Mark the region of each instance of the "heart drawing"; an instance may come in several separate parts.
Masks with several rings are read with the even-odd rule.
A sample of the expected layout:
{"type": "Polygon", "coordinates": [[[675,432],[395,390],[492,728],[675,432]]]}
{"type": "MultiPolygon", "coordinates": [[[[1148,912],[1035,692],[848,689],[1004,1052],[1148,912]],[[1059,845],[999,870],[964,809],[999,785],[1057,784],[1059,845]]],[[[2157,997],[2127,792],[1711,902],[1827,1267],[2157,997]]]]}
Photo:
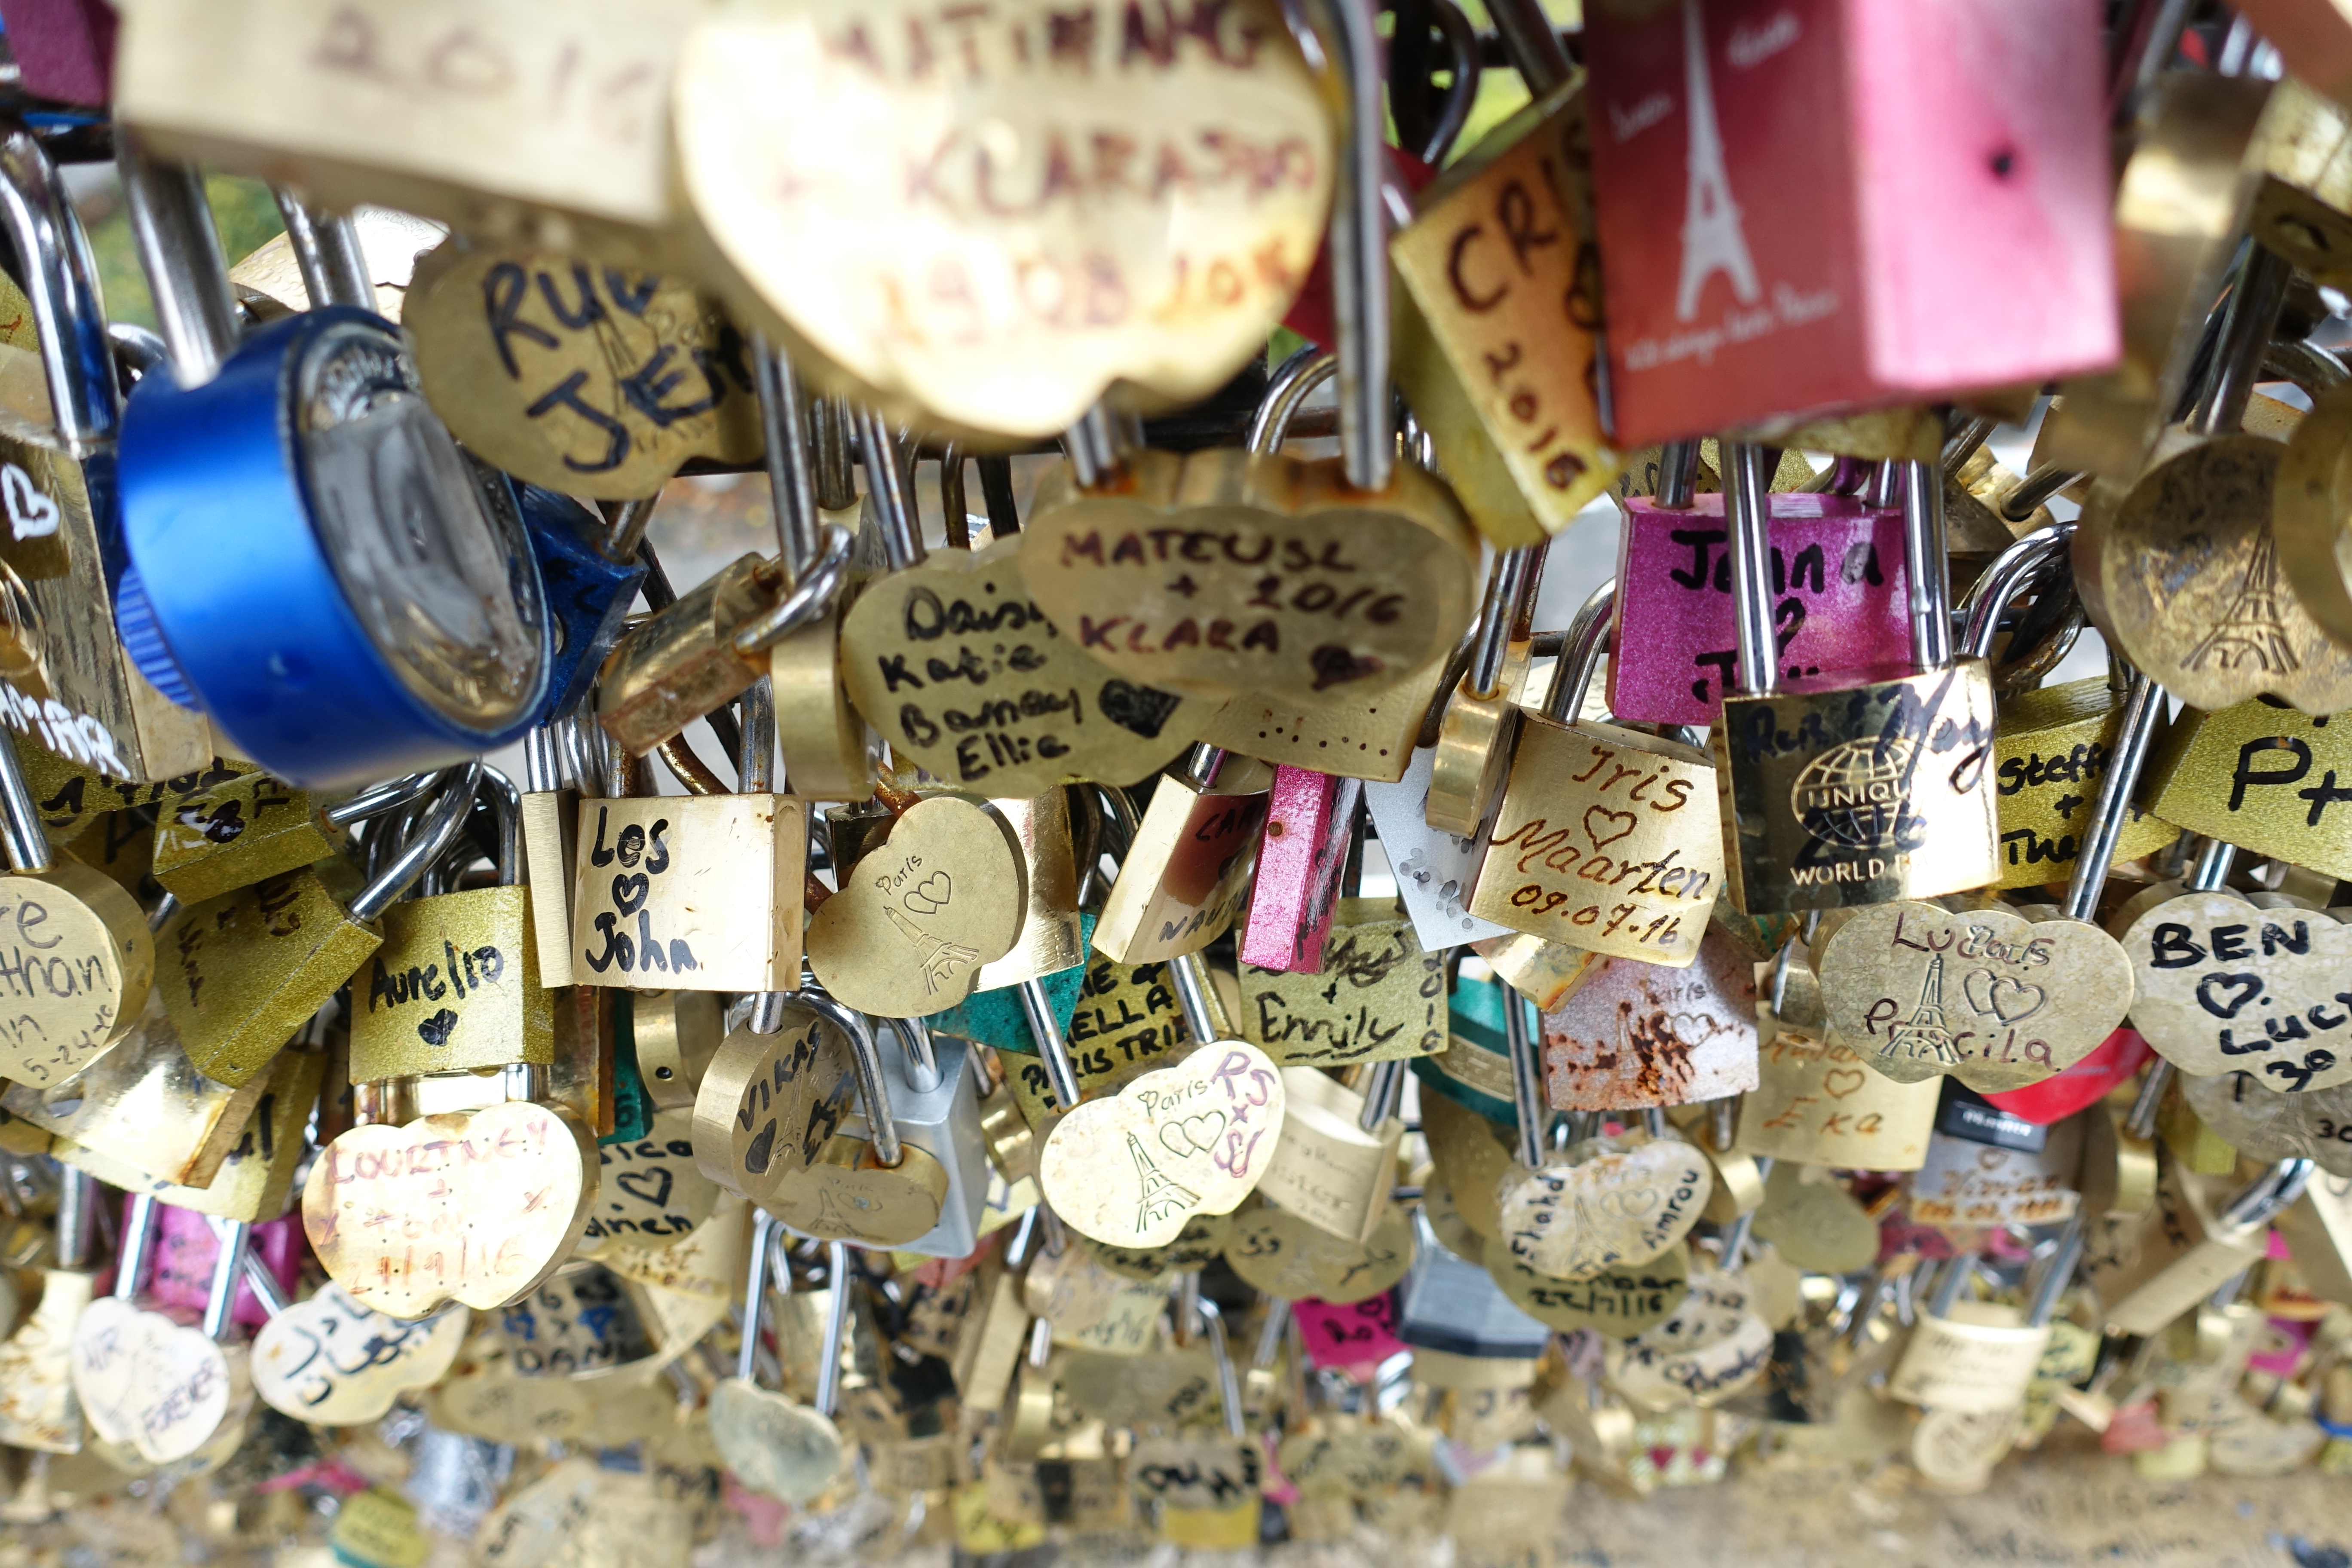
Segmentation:
{"type": "Polygon", "coordinates": [[[658,1209],[667,1203],[675,1183],[672,1172],[665,1166],[656,1166],[646,1170],[634,1170],[619,1173],[615,1178],[616,1186],[641,1201],[658,1209]]]}
{"type": "Polygon", "coordinates": [[[901,901],[908,910],[921,915],[935,915],[945,910],[952,900],[953,880],[946,872],[936,872],[904,893],[901,901]]]}
{"type": "Polygon", "coordinates": [[[1825,1070],[1822,1079],[1822,1089],[1832,1100],[1841,1100],[1856,1092],[1865,1086],[1868,1078],[1863,1068],[1835,1068],[1825,1070]]]}
{"type": "Polygon", "coordinates": [[[1161,1144],[1179,1156],[1213,1152],[1225,1124],[1223,1113],[1213,1112],[1162,1124],[1160,1134],[1161,1144]]]}
{"type": "Polygon", "coordinates": [[[1600,805],[1588,807],[1583,817],[1583,828],[1596,851],[1629,836],[1639,826],[1639,816],[1633,813],[1614,811],[1600,805]]]}
{"type": "Polygon", "coordinates": [[[2005,1025],[2014,1023],[2039,1012],[2048,998],[2044,989],[1986,969],[1972,969],[1964,977],[1963,989],[1970,1006],[1980,1015],[1990,1015],[2005,1025]]]}
{"type": "Polygon", "coordinates": [[[446,1045],[458,1021],[458,1015],[451,1009],[444,1008],[419,1022],[417,1031],[420,1038],[427,1045],[437,1048],[446,1045]]]}

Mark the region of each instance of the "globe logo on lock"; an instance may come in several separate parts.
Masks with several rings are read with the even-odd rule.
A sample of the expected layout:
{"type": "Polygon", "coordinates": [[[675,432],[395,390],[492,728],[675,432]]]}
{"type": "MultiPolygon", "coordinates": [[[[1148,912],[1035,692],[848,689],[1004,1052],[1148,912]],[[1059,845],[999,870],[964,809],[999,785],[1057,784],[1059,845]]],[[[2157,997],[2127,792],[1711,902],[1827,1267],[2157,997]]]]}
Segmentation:
{"type": "Polygon", "coordinates": [[[1904,826],[1908,817],[1910,783],[1916,758],[1916,742],[1899,736],[1844,741],[1823,752],[1800,773],[1791,789],[1791,810],[1807,833],[1823,844],[1863,852],[1901,843],[1904,826]]]}

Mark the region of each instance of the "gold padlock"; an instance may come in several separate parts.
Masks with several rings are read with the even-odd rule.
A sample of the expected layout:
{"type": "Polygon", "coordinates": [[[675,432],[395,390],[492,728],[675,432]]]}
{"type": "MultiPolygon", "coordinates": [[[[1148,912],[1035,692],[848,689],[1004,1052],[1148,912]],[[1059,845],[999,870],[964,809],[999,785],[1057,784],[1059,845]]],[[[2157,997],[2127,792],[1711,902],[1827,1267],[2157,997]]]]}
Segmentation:
{"type": "Polygon", "coordinates": [[[1183,772],[1160,775],[1109,892],[1092,939],[1094,948],[1119,963],[1135,964],[1163,961],[1204,948],[1223,935],[1246,904],[1271,780],[1264,766],[1207,747],[1197,749],[1183,772]]]}

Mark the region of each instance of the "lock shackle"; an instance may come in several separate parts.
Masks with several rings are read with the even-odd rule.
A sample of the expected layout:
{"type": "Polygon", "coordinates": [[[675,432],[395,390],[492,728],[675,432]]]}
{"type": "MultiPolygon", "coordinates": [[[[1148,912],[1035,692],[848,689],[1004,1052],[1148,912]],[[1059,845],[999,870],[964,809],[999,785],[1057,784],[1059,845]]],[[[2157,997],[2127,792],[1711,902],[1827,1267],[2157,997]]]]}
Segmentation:
{"type": "Polygon", "coordinates": [[[944,1079],[938,1062],[936,1046],[926,1018],[916,1016],[877,1020],[887,1026],[898,1038],[907,1058],[907,1074],[910,1086],[919,1093],[928,1093],[938,1088],[944,1079]]]}
{"type": "Polygon", "coordinates": [[[895,1168],[903,1162],[903,1152],[891,1110],[887,1080],[882,1072],[878,1046],[867,1017],[820,991],[805,988],[790,994],[790,1001],[841,1031],[850,1042],[862,1102],[868,1127],[868,1138],[879,1164],[895,1168]]]}
{"type": "Polygon", "coordinates": [[[1339,437],[1346,479],[1356,489],[1385,489],[1396,461],[1391,383],[1391,337],[1387,212],[1382,190],[1387,171],[1383,54],[1370,0],[1306,0],[1306,9],[1343,94],[1342,137],[1328,238],[1339,383],[1339,437]]]}
{"type": "MultiPolygon", "coordinates": [[[[1218,1385],[1223,1423],[1228,1436],[1238,1440],[1245,1436],[1244,1417],[1238,1373],[1232,1357],[1225,1326],[1216,1301],[1200,1295],[1192,1302],[1193,1309],[1203,1321],[1218,1385]]],[[[1197,1272],[1185,1276],[1197,1285],[1197,1272]]]]}
{"type": "Polygon", "coordinates": [[[324,809],[323,815],[328,822],[341,827],[389,814],[412,805],[432,791],[444,776],[437,770],[412,773],[374,784],[346,799],[324,809]]]}
{"type": "Polygon", "coordinates": [[[739,710],[739,747],[736,793],[746,795],[773,794],[776,749],[776,721],[771,677],[763,674],[745,688],[737,700],[739,710]]]}
{"type": "Polygon", "coordinates": [[[2226,301],[2206,377],[2183,421],[2191,436],[2211,437],[2239,429],[2294,274],[2293,265],[2256,239],[2249,238],[2226,301]]]}
{"type": "Polygon", "coordinates": [[[523,739],[524,786],[527,792],[536,794],[556,792],[565,787],[566,762],[563,746],[557,731],[561,720],[534,728],[523,739]]]}
{"type": "Polygon", "coordinates": [[[1929,1314],[1939,1319],[1948,1318],[1963,1289],[1974,1273],[1979,1255],[1975,1248],[1955,1253],[1937,1275],[1928,1305],[1929,1314]]]}
{"type": "Polygon", "coordinates": [[[1695,501],[1696,472],[1701,455],[1700,443],[1695,439],[1664,443],[1661,447],[1654,500],[1662,510],[1684,511],[1692,510],[1695,501]]]}
{"type": "Polygon", "coordinates": [[[2300,1197],[2317,1169],[2315,1162],[2307,1158],[2292,1158],[2277,1162],[2231,1200],[2217,1217],[2221,1224],[2235,1230],[2267,1225],[2275,1215],[2288,1208],[2300,1197]]]}
{"type": "MultiPolygon", "coordinates": [[[[1430,0],[1431,19],[1444,37],[1453,79],[1418,154],[1431,167],[1442,166],[1465,130],[1477,98],[1483,76],[1483,50],[1477,28],[1453,0],[1430,0]]],[[[1522,71],[1537,97],[1549,88],[1533,86],[1538,78],[1522,71]]],[[[1526,4],[1528,0],[1505,0],[1506,4],[1526,4]]],[[[1565,61],[1564,47],[1559,53],[1565,61]]]]}
{"type": "Polygon", "coordinates": [[[1359,1118],[1359,1129],[1365,1131],[1375,1131],[1399,1112],[1407,1070],[1406,1063],[1400,1059],[1372,1064],[1364,1079],[1363,1106],[1359,1118]]]}
{"type": "Polygon", "coordinates": [[[97,1180],[88,1173],[65,1165],[59,1171],[55,1223],[55,1253],[58,1268],[79,1270],[87,1268],[96,1240],[99,1196],[97,1180]]]}
{"type": "Polygon", "coordinates": [[[55,863],[46,827],[13,742],[0,736],[0,848],[4,848],[11,869],[21,874],[39,874],[51,870],[55,863]]]}
{"type": "Polygon", "coordinates": [[[238,342],[238,311],[216,229],[213,224],[200,174],[194,166],[165,162],[150,155],[138,133],[118,123],[115,133],[116,153],[126,208],[142,272],[148,282],[174,379],[182,390],[193,390],[214,381],[238,342]]]}
{"type": "Polygon", "coordinates": [[[1203,953],[1196,950],[1168,961],[1170,977],[1185,1023],[1196,1044],[1203,1046],[1231,1040],[1222,998],[1216,995],[1203,953]]]}
{"type": "Polygon", "coordinates": [[[755,1373],[772,1252],[782,1223],[763,1210],[755,1209],[746,1272],[744,1320],[736,1371],[737,1379],[756,1385],[755,1373]]]}
{"type": "Polygon", "coordinates": [[[2026,1327],[2039,1328],[2049,1324],[2066,1285],[2070,1282],[2084,1252],[2084,1224],[2079,1203],[2075,1213],[2070,1216],[2059,1237],[2056,1247],[2036,1283],[2026,1317],[2026,1327]]]}
{"type": "Polygon", "coordinates": [[[477,793],[487,796],[495,817],[498,830],[498,887],[520,886],[522,870],[521,791],[503,771],[484,763],[477,793]]]}
{"type": "Polygon", "coordinates": [[[1275,370],[1249,425],[1245,440],[1246,450],[1256,457],[1277,454],[1286,439],[1288,428],[1309,395],[1339,372],[1338,354],[1308,345],[1297,350],[1275,370]]]}
{"type": "Polygon", "coordinates": [[[814,1406],[816,1413],[830,1419],[837,1413],[841,1384],[841,1361],[848,1333],[852,1269],[849,1247],[845,1242],[835,1241],[827,1244],[831,1294],[825,1329],[821,1350],[814,1406]]]}
{"type": "Polygon", "coordinates": [[[1499,33],[1507,57],[1527,84],[1531,95],[1538,99],[1568,80],[1573,69],[1572,60],[1539,0],[1487,0],[1487,12],[1499,33]]]}
{"type": "Polygon", "coordinates": [[[470,761],[442,772],[444,789],[415,831],[384,868],[367,884],[349,906],[351,919],[362,923],[373,921],[395,901],[450,847],[471,808],[484,764],[470,761]]]}
{"type": "Polygon", "coordinates": [[[1779,689],[1778,645],[1769,588],[1769,494],[1760,447],[1751,443],[1722,441],[1718,447],[1728,536],[1727,552],[1737,637],[1736,692],[1748,696],[1768,696],[1779,689]]]}
{"type": "Polygon", "coordinates": [[[2134,792],[2164,715],[2162,689],[2145,672],[2134,669],[2128,684],[2118,731],[2097,789],[2093,813],[2073,869],[2063,907],[2069,918],[2088,922],[2095,918],[2134,792]]]}
{"type": "Polygon", "coordinates": [[[1615,584],[1613,578],[1598,587],[1579,609],[1570,627],[1557,664],[1543,713],[1547,719],[1568,725],[1576,722],[1598,672],[1601,658],[1609,648],[1615,600],[1615,584]]]}
{"type": "Polygon", "coordinates": [[[1526,999],[1507,983],[1496,980],[1502,997],[1504,1031],[1517,1124],[1516,1148],[1518,1163],[1527,1170],[1540,1168],[1545,1159],[1544,1134],[1550,1112],[1544,1092],[1542,1066],[1526,1013],[1526,999]]]}
{"type": "Polygon", "coordinates": [[[1462,679],[1461,689],[1476,700],[1490,700],[1500,695],[1502,672],[1509,642],[1531,615],[1549,542],[1505,550],[1498,556],[1489,577],[1470,647],[1468,666],[1462,679]]]}
{"type": "Polygon", "coordinates": [[[1960,605],[1965,618],[1960,651],[1966,658],[1990,658],[2001,616],[2011,602],[2031,586],[2045,585],[2045,580],[2062,577],[2068,571],[2071,547],[2078,524],[2062,521],[2033,531],[2002,551],[1972,585],[1960,605]]]}
{"type": "Polygon", "coordinates": [[[235,1333],[234,1310],[236,1289],[243,1279],[250,1251],[253,1226],[249,1221],[209,1218],[218,1247],[203,1320],[204,1332],[217,1343],[229,1340],[235,1333]]]}
{"type": "MultiPolygon", "coordinates": [[[[1140,420],[1133,415],[1117,410],[1098,399],[1062,436],[1064,452],[1081,488],[1093,489],[1104,484],[1121,469],[1127,451],[1144,444],[1140,420]]],[[[949,504],[947,458],[941,459],[940,495],[950,540],[954,538],[960,521],[949,504]]],[[[961,495],[960,476],[956,487],[961,495]]]]}
{"type": "Polygon", "coordinates": [[[110,1295],[124,1301],[134,1301],[142,1286],[152,1257],[155,1234],[160,1219],[157,1199],[149,1194],[132,1194],[118,1245],[115,1276],[110,1295]]]}
{"type": "Polygon", "coordinates": [[[279,1282],[261,1255],[247,1247],[241,1267],[243,1286],[251,1292],[268,1318],[274,1319],[282,1313],[289,1304],[279,1282]]]}
{"type": "Polygon", "coordinates": [[[856,414],[857,432],[865,460],[868,497],[887,563],[892,571],[905,571],[922,564],[928,550],[921,533],[919,516],[899,437],[882,413],[871,407],[861,407],[856,414]]]}
{"type": "Polygon", "coordinates": [[[751,346],[765,445],[765,465],[772,489],[772,508],[779,549],[778,558],[789,582],[796,587],[818,557],[823,521],[819,510],[815,468],[802,384],[787,356],[762,334],[755,333],[751,346]]]}
{"type": "Polygon", "coordinates": [[[1912,627],[1915,668],[1926,674],[1948,669],[1954,661],[1947,521],[1943,480],[1938,460],[1913,459],[1903,465],[1907,480],[1902,500],[1907,590],[1912,627]]]}
{"type": "Polygon", "coordinates": [[[0,137],[0,214],[19,260],[20,282],[32,308],[45,377],[58,433],[68,454],[80,460],[115,437],[121,418],[114,358],[90,245],[52,158],[32,132],[18,126],[0,137]]]}
{"type": "Polygon", "coordinates": [[[2233,868],[2237,853],[2235,846],[2216,837],[2207,839],[2199,852],[2198,858],[2183,880],[2183,890],[2190,892],[2216,891],[2222,889],[2233,868]]]}
{"type": "MultiPolygon", "coordinates": [[[[1738,1215],[1720,1235],[1717,1254],[1717,1268],[1726,1271],[1736,1270],[1739,1266],[1749,1243],[1759,1205],[1738,1215]]],[[[1778,1161],[1772,1155],[1754,1156],[1757,1178],[1759,1184],[1767,1183],[1778,1161]]]]}
{"type": "Polygon", "coordinates": [[[1066,1112],[1079,1104],[1080,1091],[1074,1065],[1067,1049],[1066,1041],[1050,999],[1037,980],[1020,982],[1016,989],[1053,1095],[1066,1112]]]}
{"type": "Polygon", "coordinates": [[[272,185],[272,193],[311,309],[341,304],[375,313],[379,310],[369,267],[353,217],[306,201],[299,192],[286,185],[272,185]]]}
{"type": "Polygon", "coordinates": [[[831,611],[845,584],[854,542],[848,529],[829,522],[818,530],[818,545],[814,560],[777,605],[751,621],[736,633],[730,645],[740,657],[753,658],[831,611]]]}

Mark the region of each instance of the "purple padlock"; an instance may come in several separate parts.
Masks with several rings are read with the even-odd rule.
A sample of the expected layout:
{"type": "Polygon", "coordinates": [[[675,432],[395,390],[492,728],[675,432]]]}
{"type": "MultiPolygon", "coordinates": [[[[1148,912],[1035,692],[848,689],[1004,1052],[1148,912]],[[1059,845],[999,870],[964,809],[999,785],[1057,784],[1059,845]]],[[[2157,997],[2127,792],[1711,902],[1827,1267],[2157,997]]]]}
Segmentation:
{"type": "MultiPolygon", "coordinates": [[[[220,1246],[208,1216],[195,1211],[158,1204],[152,1267],[143,1294],[160,1307],[203,1314],[207,1303],[220,1246]]],[[[287,1297],[292,1297],[299,1268],[303,1240],[297,1215],[289,1215],[252,1226],[251,1255],[260,1258],[287,1297]]],[[[235,1308],[235,1321],[257,1329],[269,1319],[247,1284],[239,1280],[235,1308]]]]}
{"type": "Polygon", "coordinates": [[[1318,973],[1336,911],[1340,882],[1363,804],[1363,782],[1278,764],[1276,768],[1249,907],[1237,946],[1240,961],[1259,968],[1290,973],[1318,973]]]}
{"type": "Polygon", "coordinates": [[[24,89],[37,97],[74,104],[101,106],[110,102],[118,19],[114,7],[104,0],[0,0],[0,22],[5,22],[7,44],[19,68],[24,89]]]}
{"type": "MultiPolygon", "coordinates": [[[[1665,509],[1646,497],[1630,500],[1621,539],[1615,626],[1608,687],[1611,710],[1620,722],[1711,726],[1738,670],[1724,496],[1696,495],[1688,510],[1665,509]]],[[[1770,581],[1783,678],[1842,675],[1910,664],[1912,648],[1900,510],[1871,510],[1859,498],[1791,491],[1769,495],[1770,581]]]]}

